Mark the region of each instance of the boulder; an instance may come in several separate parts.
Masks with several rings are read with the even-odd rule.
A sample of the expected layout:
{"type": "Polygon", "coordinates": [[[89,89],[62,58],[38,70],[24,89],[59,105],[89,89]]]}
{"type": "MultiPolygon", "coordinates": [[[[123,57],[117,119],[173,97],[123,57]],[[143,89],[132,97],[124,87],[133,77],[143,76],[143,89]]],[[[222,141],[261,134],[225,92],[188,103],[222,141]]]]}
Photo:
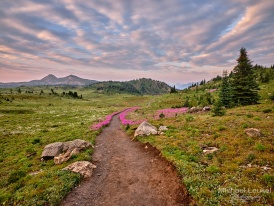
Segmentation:
{"type": "Polygon", "coordinates": [[[261,131],[259,129],[253,128],[249,128],[244,130],[247,135],[251,137],[260,137],[261,135],[261,131]]]}
{"type": "Polygon", "coordinates": [[[65,154],[61,154],[58,156],[54,157],[54,163],[57,164],[62,164],[62,163],[67,161],[72,157],[70,156],[75,155],[79,153],[80,151],[80,149],[78,148],[73,149],[72,151],[68,150],[67,151],[65,154]]]}
{"type": "Polygon", "coordinates": [[[147,136],[152,134],[154,135],[158,133],[157,130],[158,129],[154,126],[145,121],[141,123],[135,131],[134,137],[140,136],[147,135],[147,136]]]}
{"type": "Polygon", "coordinates": [[[87,161],[77,161],[79,162],[75,162],[71,164],[64,168],[62,169],[65,170],[69,170],[73,172],[78,173],[85,178],[88,178],[92,176],[93,169],[94,169],[97,167],[91,163],[87,161]]]}
{"type": "Polygon", "coordinates": [[[74,139],[76,140],[65,142],[64,145],[65,143],[64,147],[64,151],[68,151],[72,152],[75,148],[79,149],[80,151],[84,149],[92,146],[91,143],[88,142],[80,139],[74,139]]]}
{"type": "Polygon", "coordinates": [[[72,155],[78,154],[80,151],[93,146],[88,142],[80,139],[76,139],[76,140],[65,142],[58,142],[50,144],[45,146],[44,150],[42,153],[42,160],[46,160],[54,158],[55,165],[56,164],[60,164],[70,159],[72,155]]]}
{"type": "Polygon", "coordinates": [[[46,145],[43,151],[41,156],[43,160],[46,160],[54,158],[56,156],[60,155],[63,151],[63,149],[64,143],[60,142],[57,142],[53,143],[46,145]]]}
{"type": "Polygon", "coordinates": [[[215,147],[208,147],[204,149],[203,150],[203,154],[207,155],[205,154],[211,154],[215,152],[219,151],[219,149],[215,147]]]}

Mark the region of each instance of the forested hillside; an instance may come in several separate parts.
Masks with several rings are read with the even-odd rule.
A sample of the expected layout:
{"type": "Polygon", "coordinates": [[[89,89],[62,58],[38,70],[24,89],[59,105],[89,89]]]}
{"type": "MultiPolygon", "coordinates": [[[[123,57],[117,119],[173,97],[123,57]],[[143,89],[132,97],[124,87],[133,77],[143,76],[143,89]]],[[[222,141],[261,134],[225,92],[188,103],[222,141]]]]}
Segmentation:
{"type": "Polygon", "coordinates": [[[139,95],[143,95],[147,94],[152,95],[169,93],[170,91],[170,86],[163,82],[150,79],[142,78],[140,79],[123,82],[113,81],[99,82],[89,86],[97,91],[97,92],[102,93],[123,93],[139,95]]]}

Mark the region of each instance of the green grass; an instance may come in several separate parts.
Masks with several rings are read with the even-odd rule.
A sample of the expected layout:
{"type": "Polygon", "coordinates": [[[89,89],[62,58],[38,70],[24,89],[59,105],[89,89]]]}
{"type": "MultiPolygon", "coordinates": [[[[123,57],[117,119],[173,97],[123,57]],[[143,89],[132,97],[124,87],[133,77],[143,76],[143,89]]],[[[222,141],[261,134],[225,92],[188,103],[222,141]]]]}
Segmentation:
{"type": "MultiPolygon", "coordinates": [[[[86,88],[69,88],[55,87],[54,91],[59,95],[51,94],[51,87],[21,88],[22,94],[17,94],[15,88],[12,93],[8,88],[0,90],[0,193],[0,204],[5,205],[15,204],[20,205],[58,205],[62,198],[76,185],[81,181],[80,175],[74,174],[60,169],[77,160],[90,160],[93,150],[89,149],[75,156],[66,163],[59,165],[54,165],[53,161],[41,162],[40,157],[45,145],[57,141],[66,141],[78,138],[93,142],[100,131],[90,131],[89,128],[93,122],[115,111],[120,111],[127,107],[140,106],[140,108],[127,117],[133,120],[146,119],[155,126],[166,125],[169,129],[163,135],[136,138],[142,142],[148,142],[160,150],[163,156],[174,164],[182,177],[182,181],[186,186],[189,192],[196,200],[198,205],[274,205],[273,193],[267,191],[274,191],[273,184],[273,151],[274,105],[269,96],[274,93],[274,81],[261,85],[260,95],[261,97],[260,104],[228,109],[223,117],[213,117],[211,112],[195,114],[179,114],[174,118],[161,117],[156,120],[155,114],[157,110],[183,105],[188,100],[190,106],[204,105],[205,91],[218,86],[218,82],[212,82],[199,88],[177,93],[153,96],[137,96],[117,94],[113,95],[100,94],[86,88]],[[261,129],[262,137],[250,137],[245,134],[244,130],[251,127],[261,129]],[[82,95],[84,99],[75,99],[59,96],[64,91],[77,91],[78,95],[82,95]],[[202,145],[216,147],[220,150],[213,154],[203,155],[202,145]],[[263,170],[261,166],[269,166],[272,170],[263,170]],[[253,193],[247,193],[244,189],[258,191],[253,193]],[[40,170],[39,174],[33,175],[31,174],[40,170]],[[34,90],[29,94],[24,91],[34,90]],[[40,96],[41,89],[44,93],[40,96]],[[246,203],[244,199],[250,200],[246,203]]],[[[138,126],[122,126],[128,134],[132,135],[138,126]]],[[[213,103],[216,99],[217,92],[213,92],[210,96],[213,103]]]]}
{"type": "Polygon", "coordinates": [[[273,93],[274,87],[274,81],[269,84],[262,85],[260,92],[261,97],[260,104],[230,109],[227,109],[225,116],[219,117],[212,117],[211,113],[191,114],[181,114],[174,118],[161,118],[157,120],[153,119],[153,114],[157,109],[168,108],[179,104],[185,100],[186,96],[190,97],[190,102],[194,103],[196,98],[203,91],[197,90],[186,93],[173,94],[156,97],[154,102],[150,106],[139,111],[140,117],[145,116],[154,126],[166,125],[169,129],[164,135],[158,136],[138,137],[138,140],[145,143],[148,142],[161,151],[163,156],[165,157],[175,165],[183,178],[182,180],[190,193],[196,200],[199,205],[257,205],[274,204],[274,194],[268,191],[273,191],[273,170],[274,168],[273,155],[274,148],[273,139],[274,134],[273,129],[274,125],[273,120],[274,117],[272,111],[274,107],[273,102],[269,99],[268,94],[273,93]],[[260,129],[262,133],[262,137],[249,137],[244,133],[244,129],[253,127],[260,129]],[[200,145],[205,145],[219,148],[219,152],[212,154],[204,155],[200,145]],[[263,170],[261,166],[269,166],[271,170],[263,170]],[[243,189],[256,191],[253,193],[249,193],[243,189]],[[247,167],[248,163],[253,166],[247,167]],[[228,192],[232,189],[234,192],[228,192]]]}
{"type": "MultiPolygon", "coordinates": [[[[48,144],[58,141],[67,141],[79,138],[91,142],[93,145],[95,140],[100,131],[92,131],[88,128],[99,118],[103,118],[107,115],[113,112],[122,110],[133,105],[141,106],[141,102],[150,97],[138,97],[130,95],[105,95],[97,94],[90,90],[71,88],[66,90],[78,91],[78,94],[83,94],[84,99],[74,99],[50,94],[51,88],[42,87],[32,88],[34,93],[24,93],[30,88],[22,88],[21,95],[15,92],[11,94],[10,90],[0,89],[0,143],[1,147],[0,154],[0,205],[57,205],[68,192],[79,183],[81,179],[79,175],[71,172],[62,171],[61,169],[73,162],[80,160],[91,160],[93,149],[86,150],[75,156],[66,163],[59,165],[54,165],[53,160],[42,162],[40,158],[44,147],[48,144]],[[40,89],[43,89],[44,94],[40,95],[40,89]],[[40,172],[39,174],[33,175],[34,172],[40,172]]],[[[58,87],[53,90],[59,94],[66,89],[58,87]]]]}
{"type": "MultiPolygon", "coordinates": [[[[235,205],[248,205],[242,202],[240,198],[231,198],[230,194],[218,192],[218,188],[229,188],[238,189],[242,188],[257,189],[269,189],[271,180],[261,181],[264,175],[271,174],[274,168],[273,159],[273,153],[274,149],[273,142],[273,121],[264,117],[264,121],[258,122],[252,119],[248,122],[250,126],[258,128],[264,133],[264,137],[256,138],[248,137],[244,132],[241,126],[247,120],[244,116],[238,117],[236,113],[252,109],[260,106],[248,106],[250,107],[232,109],[228,111],[228,115],[221,117],[212,117],[208,114],[195,114],[195,121],[187,121],[186,115],[181,115],[174,119],[149,120],[154,125],[165,125],[172,128],[163,135],[158,136],[141,137],[137,139],[142,142],[148,142],[158,148],[167,159],[175,164],[183,177],[183,181],[186,185],[189,191],[200,205],[219,205],[222,203],[229,206],[231,200],[235,205]],[[205,145],[217,147],[221,150],[216,153],[208,155],[203,155],[200,145],[205,145]],[[256,168],[243,168],[239,166],[250,164],[257,165],[256,168]],[[259,167],[267,165],[271,167],[272,171],[265,171],[259,167]]],[[[252,194],[253,196],[260,195],[260,204],[269,203],[273,203],[273,194],[252,194]]],[[[249,205],[255,205],[258,203],[254,202],[249,205]]]]}

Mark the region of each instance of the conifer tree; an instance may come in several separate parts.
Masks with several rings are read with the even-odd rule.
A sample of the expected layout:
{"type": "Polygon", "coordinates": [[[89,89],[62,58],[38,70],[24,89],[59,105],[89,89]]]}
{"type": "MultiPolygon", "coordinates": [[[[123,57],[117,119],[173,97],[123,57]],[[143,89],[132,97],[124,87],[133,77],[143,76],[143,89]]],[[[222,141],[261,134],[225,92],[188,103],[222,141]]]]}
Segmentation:
{"type": "Polygon", "coordinates": [[[226,111],[221,102],[220,99],[216,101],[213,106],[212,110],[213,116],[221,116],[225,115],[226,111]]]}
{"type": "Polygon", "coordinates": [[[232,94],[230,81],[229,79],[227,70],[225,70],[223,71],[223,75],[220,91],[219,96],[220,102],[224,107],[229,108],[232,106],[232,94]]]}
{"type": "Polygon", "coordinates": [[[253,69],[252,63],[247,54],[247,52],[245,48],[241,48],[239,57],[237,60],[238,63],[233,70],[233,76],[232,87],[233,95],[232,93],[233,98],[233,102],[239,105],[248,105],[257,103],[259,99],[258,91],[259,89],[258,85],[256,81],[253,69]]]}
{"type": "Polygon", "coordinates": [[[175,86],[174,84],[174,87],[171,87],[170,93],[177,93],[175,86]]]}

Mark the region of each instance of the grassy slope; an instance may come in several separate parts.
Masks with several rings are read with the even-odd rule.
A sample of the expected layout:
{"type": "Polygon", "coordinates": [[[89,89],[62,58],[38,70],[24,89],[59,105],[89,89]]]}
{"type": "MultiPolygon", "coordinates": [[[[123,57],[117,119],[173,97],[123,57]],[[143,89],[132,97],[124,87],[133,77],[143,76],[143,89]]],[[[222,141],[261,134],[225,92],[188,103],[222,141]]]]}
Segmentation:
{"type": "MultiPolygon", "coordinates": [[[[98,132],[89,130],[89,126],[100,117],[103,118],[108,114],[129,107],[133,104],[138,106],[146,97],[139,97],[127,95],[106,95],[96,94],[89,90],[77,89],[78,94],[83,94],[84,99],[71,99],[54,95],[49,95],[50,91],[50,87],[36,87],[33,94],[25,94],[26,88],[21,89],[23,93],[19,94],[13,91],[12,95],[9,90],[2,89],[0,97],[0,143],[1,147],[0,154],[0,204],[7,205],[11,204],[24,205],[57,205],[66,193],[67,194],[80,180],[80,176],[70,172],[61,171],[60,169],[77,160],[90,160],[93,150],[89,149],[81,153],[66,163],[56,166],[52,160],[45,162],[40,161],[41,154],[45,145],[58,141],[68,141],[78,138],[86,140],[93,143],[98,132]],[[31,172],[43,171],[36,175],[31,175],[31,172]],[[39,95],[42,88],[45,95],[39,95]],[[3,100],[7,98],[13,102],[3,100]]],[[[53,90],[59,94],[66,90],[57,87],[53,90]]],[[[76,89],[68,88],[66,92],[69,90],[76,91],[76,89]]]]}
{"type": "MultiPolygon", "coordinates": [[[[191,102],[195,104],[197,97],[205,92],[194,90],[186,94],[180,93],[155,97],[149,107],[140,110],[131,115],[131,118],[139,119],[146,117],[154,126],[166,125],[169,129],[164,135],[143,137],[137,139],[142,142],[149,142],[160,150],[166,158],[174,163],[183,177],[183,181],[186,185],[189,191],[200,205],[253,205],[274,204],[273,194],[274,180],[273,170],[274,168],[273,156],[274,146],[273,142],[274,132],[274,103],[268,99],[269,94],[274,92],[274,81],[269,84],[261,85],[260,94],[262,98],[260,104],[235,108],[227,110],[227,114],[222,117],[212,117],[211,113],[189,114],[180,114],[175,118],[164,118],[156,120],[152,116],[157,110],[183,104],[186,96],[190,97],[191,102]],[[252,127],[259,128],[262,132],[264,136],[256,138],[249,137],[244,133],[244,129],[252,127]],[[204,143],[209,146],[219,147],[220,151],[212,155],[203,155],[201,147],[204,143]],[[259,167],[268,165],[272,170],[265,171],[259,167]],[[245,166],[248,164],[254,165],[250,168],[243,168],[239,166],[245,166]],[[252,190],[255,189],[253,193],[247,192],[252,190]],[[265,113],[268,109],[270,113],[265,113]],[[234,188],[234,192],[230,191],[234,188]],[[265,191],[257,191],[261,189],[265,191]]],[[[132,125],[128,132],[133,134],[135,127],[132,125]]],[[[217,96],[214,92],[211,96],[217,96]]]]}
{"type": "MultiPolygon", "coordinates": [[[[60,169],[77,160],[89,160],[92,149],[88,150],[78,155],[67,163],[55,167],[52,161],[40,162],[40,155],[45,145],[57,141],[65,141],[80,138],[93,142],[98,132],[92,132],[88,128],[97,118],[124,108],[134,106],[142,106],[139,110],[131,114],[131,119],[147,119],[156,126],[166,125],[170,128],[164,135],[139,138],[141,142],[149,142],[158,148],[166,158],[174,163],[183,176],[183,180],[189,191],[196,199],[200,205],[260,205],[266,203],[273,204],[273,194],[258,192],[251,194],[244,192],[231,193],[218,190],[219,188],[234,189],[244,188],[249,189],[273,189],[273,170],[265,171],[257,167],[243,168],[239,166],[249,164],[263,166],[268,165],[274,169],[273,160],[273,130],[274,106],[272,102],[267,99],[269,93],[274,92],[274,82],[261,86],[262,104],[236,108],[227,110],[227,114],[223,117],[212,117],[210,113],[198,114],[181,114],[174,118],[154,119],[154,114],[157,110],[182,105],[188,96],[192,105],[198,105],[198,98],[207,91],[194,90],[187,93],[169,94],[157,96],[105,95],[84,89],[77,89],[78,95],[83,94],[84,100],[66,98],[48,94],[51,88],[34,88],[37,94],[25,94],[23,89],[23,94],[10,94],[10,90],[1,90],[2,96],[10,99],[15,98],[12,103],[4,100],[0,96],[0,126],[0,145],[4,149],[0,151],[0,202],[7,204],[11,202],[24,205],[43,205],[47,203],[55,206],[60,200],[81,179],[78,175],[68,172],[61,172],[60,169]],[[213,155],[204,156],[200,147],[201,143],[218,147],[221,151],[213,155]],[[261,129],[264,137],[256,138],[250,138],[244,132],[244,128],[255,127],[261,129]],[[31,176],[30,172],[42,170],[41,174],[31,176]],[[264,113],[264,109],[272,109],[271,113],[264,113]],[[40,89],[44,90],[45,95],[39,95],[40,89]],[[251,201],[246,203],[242,201],[245,197],[251,201]]],[[[53,88],[58,93],[76,91],[76,89],[53,88]]],[[[135,126],[131,126],[128,132],[133,134],[135,126]]],[[[213,89],[214,83],[207,85],[208,89],[213,89]]],[[[217,94],[212,93],[212,98],[217,94]]]]}

